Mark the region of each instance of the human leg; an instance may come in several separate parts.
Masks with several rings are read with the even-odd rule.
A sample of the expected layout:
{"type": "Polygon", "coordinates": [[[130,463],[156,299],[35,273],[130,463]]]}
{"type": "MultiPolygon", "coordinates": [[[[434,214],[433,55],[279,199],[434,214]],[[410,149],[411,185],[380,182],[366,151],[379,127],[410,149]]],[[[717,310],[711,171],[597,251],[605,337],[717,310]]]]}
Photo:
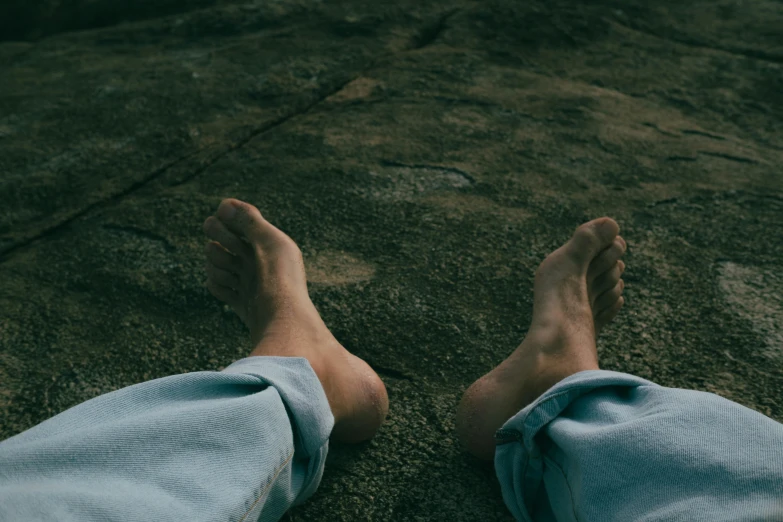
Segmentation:
{"type": "Polygon", "coordinates": [[[496,435],[495,467],[507,505],[517,519],[538,521],[665,522],[783,522],[783,425],[759,413],[711,393],[664,387],[641,378],[618,372],[591,370],[566,377],[504,424],[496,435]]]}
{"type": "Polygon", "coordinates": [[[62,521],[193,520],[277,520],[289,506],[309,498],[319,483],[328,449],[328,440],[334,420],[321,385],[306,359],[290,357],[248,357],[219,372],[198,372],[167,377],[124,388],[82,403],[0,444],[0,520],[15,521],[54,520],[62,521]]]}
{"type": "Polygon", "coordinates": [[[301,253],[292,240],[265,220],[254,206],[235,200],[223,200],[216,215],[205,221],[205,231],[211,240],[206,249],[209,291],[234,309],[250,329],[254,348],[250,356],[219,372],[201,372],[164,378],[128,387],[81,404],[0,444],[0,520],[33,519],[84,520],[276,519],[293,503],[302,501],[315,490],[321,475],[329,436],[344,442],[357,442],[372,437],[387,415],[388,401],[384,385],[367,363],[347,352],[329,332],[309,298],[301,253]]]}
{"type": "Polygon", "coordinates": [[[627,247],[625,242],[619,235],[619,226],[610,218],[603,218],[581,225],[569,242],[545,258],[536,272],[534,287],[534,310],[531,325],[523,342],[505,361],[471,385],[462,398],[457,414],[457,428],[460,439],[470,452],[485,460],[491,460],[495,452],[494,433],[506,421],[552,386],[567,376],[580,371],[598,369],[598,359],[595,342],[602,328],[613,319],[623,305],[622,291],[624,286],[621,276],[625,266],[621,259],[627,247]]]}
{"type": "Polygon", "coordinates": [[[536,273],[533,322],[526,338],[510,357],[471,386],[462,398],[457,420],[459,435],[466,447],[480,458],[493,457],[506,504],[519,521],[698,521],[783,520],[783,451],[783,426],[760,414],[712,394],[662,387],[636,376],[599,370],[595,342],[600,329],[623,307],[620,258],[626,245],[618,245],[617,224],[605,218],[582,225],[570,241],[547,258],[536,273]],[[618,282],[611,290],[596,298],[590,288],[602,280],[618,282]],[[615,259],[615,266],[604,276],[595,276],[615,259]]]}

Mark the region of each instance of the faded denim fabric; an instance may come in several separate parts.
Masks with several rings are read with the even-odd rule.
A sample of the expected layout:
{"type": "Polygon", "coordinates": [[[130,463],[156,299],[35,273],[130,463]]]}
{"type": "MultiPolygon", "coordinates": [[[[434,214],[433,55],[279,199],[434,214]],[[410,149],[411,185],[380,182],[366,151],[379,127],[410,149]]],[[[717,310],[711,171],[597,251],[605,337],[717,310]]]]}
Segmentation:
{"type": "Polygon", "coordinates": [[[334,419],[321,384],[306,359],[285,357],[251,357],[240,360],[220,372],[198,372],[172,376],[130,386],[89,400],[0,443],[0,520],[4,522],[61,521],[277,521],[288,508],[306,499],[316,490],[321,478],[334,419]]]}
{"type": "Polygon", "coordinates": [[[495,466],[505,502],[518,521],[593,522],[783,522],[783,425],[753,410],[707,392],[663,387],[644,379],[618,372],[595,370],[577,373],[561,381],[505,423],[496,434],[495,466]]]}

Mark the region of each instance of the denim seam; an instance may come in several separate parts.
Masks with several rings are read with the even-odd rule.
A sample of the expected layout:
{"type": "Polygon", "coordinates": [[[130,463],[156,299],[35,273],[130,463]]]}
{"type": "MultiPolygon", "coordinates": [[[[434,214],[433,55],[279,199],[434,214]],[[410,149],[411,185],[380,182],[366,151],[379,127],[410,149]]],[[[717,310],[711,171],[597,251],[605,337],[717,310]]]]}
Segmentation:
{"type": "Polygon", "coordinates": [[[544,454],[543,458],[547,464],[559,471],[563,478],[565,483],[568,488],[570,501],[571,501],[572,513],[576,522],[579,522],[579,518],[575,510],[575,502],[573,496],[573,490],[569,482],[566,474],[563,470],[558,464],[544,454]]]}
{"type": "MultiPolygon", "coordinates": [[[[526,504],[525,506],[524,495],[523,497],[522,507],[523,511],[522,514],[523,514],[527,522],[533,522],[532,518],[529,513],[526,504]]],[[[522,472],[523,482],[527,477],[527,471],[529,467],[530,458],[529,456],[525,461],[525,465],[522,472]]],[[[520,444],[525,448],[523,442],[519,441],[520,444]]]]}
{"type": "Polygon", "coordinates": [[[495,445],[498,446],[514,442],[522,442],[522,437],[518,430],[512,429],[507,429],[501,428],[496,431],[494,437],[495,445]]]}
{"type": "Polygon", "coordinates": [[[240,518],[239,522],[244,522],[249,514],[250,514],[257,505],[274,482],[284,467],[290,462],[294,455],[293,451],[286,459],[275,471],[272,478],[266,486],[261,490],[256,499],[244,515],[240,518]]]}
{"type": "MultiPolygon", "coordinates": [[[[589,386],[582,386],[578,388],[570,388],[556,393],[537,404],[527,412],[525,416],[520,420],[523,426],[523,428],[528,418],[533,412],[535,410],[544,404],[561,396],[575,389],[586,388],[589,386]]],[[[516,441],[520,442],[527,452],[524,435],[519,430],[514,428],[509,429],[501,428],[496,431],[496,437],[498,432],[509,431],[514,431],[520,436],[514,439],[498,441],[496,438],[495,443],[497,446],[516,441]]]]}

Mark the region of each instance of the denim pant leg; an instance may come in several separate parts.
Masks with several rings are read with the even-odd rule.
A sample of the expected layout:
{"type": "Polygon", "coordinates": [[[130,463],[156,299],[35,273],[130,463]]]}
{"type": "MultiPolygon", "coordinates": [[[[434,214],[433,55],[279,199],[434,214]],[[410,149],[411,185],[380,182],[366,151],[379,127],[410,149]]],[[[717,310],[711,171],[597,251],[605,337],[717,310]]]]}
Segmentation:
{"type": "Polygon", "coordinates": [[[639,377],[611,371],[582,371],[561,381],[505,423],[496,435],[495,465],[504,500],[518,521],[597,522],[700,522],[783,521],[783,425],[759,413],[711,393],[663,387],[639,377]]]}
{"type": "Polygon", "coordinates": [[[248,357],[219,372],[194,372],[145,382],[103,395],[74,407],[0,444],[0,520],[9,522],[46,520],[69,521],[277,521],[289,507],[304,500],[316,490],[321,478],[334,419],[321,384],[306,359],[283,357],[248,357]]]}

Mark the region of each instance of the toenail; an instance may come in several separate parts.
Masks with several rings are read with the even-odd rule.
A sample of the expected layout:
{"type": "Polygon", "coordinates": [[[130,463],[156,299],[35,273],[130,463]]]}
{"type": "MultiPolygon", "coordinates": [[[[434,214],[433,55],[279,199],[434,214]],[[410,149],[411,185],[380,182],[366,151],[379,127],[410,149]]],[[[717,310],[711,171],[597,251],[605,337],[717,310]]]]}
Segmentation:
{"type": "Polygon", "coordinates": [[[219,221],[215,216],[210,216],[206,221],[204,225],[204,229],[207,235],[214,235],[216,231],[215,227],[219,221]]]}
{"type": "Polygon", "coordinates": [[[219,213],[221,213],[221,217],[226,220],[232,220],[236,214],[237,209],[233,204],[229,203],[227,204],[221,205],[220,210],[219,208],[219,213]]]}

